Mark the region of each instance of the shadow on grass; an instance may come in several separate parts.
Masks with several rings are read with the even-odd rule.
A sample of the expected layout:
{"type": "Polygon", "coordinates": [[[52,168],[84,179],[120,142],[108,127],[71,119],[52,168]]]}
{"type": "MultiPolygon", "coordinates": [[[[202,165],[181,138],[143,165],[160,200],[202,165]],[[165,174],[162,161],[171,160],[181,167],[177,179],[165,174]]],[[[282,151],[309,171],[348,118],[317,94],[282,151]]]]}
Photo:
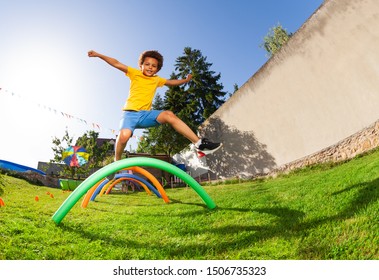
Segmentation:
{"type": "Polygon", "coordinates": [[[351,202],[349,206],[336,217],[342,219],[350,217],[361,210],[366,208],[369,205],[378,201],[379,199],[379,178],[372,181],[360,183],[349,187],[341,191],[333,193],[332,195],[337,195],[357,189],[358,193],[351,202]]]}
{"type": "MultiPolygon", "coordinates": [[[[341,222],[352,218],[358,213],[366,209],[370,205],[377,202],[379,197],[379,179],[350,186],[340,191],[332,193],[332,198],[355,191],[346,207],[334,215],[305,220],[307,213],[286,207],[235,208],[219,207],[213,210],[207,209],[206,205],[199,203],[184,203],[179,200],[172,200],[172,203],[192,205],[203,209],[180,213],[176,212],[163,217],[161,213],[150,213],[146,214],[153,223],[162,223],[163,228],[171,217],[175,216],[183,219],[183,227],[175,223],[176,231],[183,239],[193,238],[193,242],[182,242],[176,243],[175,239],[165,238],[164,242],[160,240],[153,240],[149,243],[126,237],[113,236],[108,233],[113,230],[102,232],[92,232],[85,228],[65,224],[59,225],[62,229],[73,232],[91,240],[100,240],[109,246],[109,250],[121,246],[131,248],[131,250],[148,250],[151,255],[137,257],[141,259],[150,259],[153,255],[157,259],[204,259],[203,255],[208,259],[218,259],[222,256],[235,255],[240,250],[245,250],[244,257],[246,259],[246,248],[252,248],[251,258],[257,258],[255,248],[259,248],[264,241],[274,238],[284,239],[289,242],[297,241],[290,257],[286,251],[281,256],[279,251],[275,251],[276,255],[272,255],[268,252],[260,257],[268,259],[280,258],[287,259],[294,256],[298,259],[325,259],[330,258],[330,252],[332,244],[325,244],[328,242],[319,242],[323,234],[328,232],[323,231],[319,236],[315,236],[310,239],[306,238],[313,229],[335,222],[341,222]],[[245,225],[231,223],[227,225],[216,227],[218,218],[222,225],[222,215],[215,217],[213,213],[217,214],[221,211],[247,213],[257,213],[271,216],[270,222],[263,225],[258,223],[254,224],[254,220],[245,225]],[[202,219],[208,221],[209,216],[209,224],[205,223],[203,227],[190,227],[191,219],[202,219]],[[194,237],[210,235],[220,235],[220,238],[212,238],[209,242],[204,240],[196,242],[194,237]]],[[[129,230],[126,225],[125,230],[129,230]]],[[[329,240],[333,240],[332,236],[329,240]]]]}
{"type": "Polygon", "coordinates": [[[174,204],[178,204],[189,205],[196,206],[209,210],[207,206],[203,203],[196,203],[182,202],[181,200],[175,199],[170,199],[170,203],[174,204]]]}
{"type": "MultiPolygon", "coordinates": [[[[366,209],[372,204],[378,202],[379,198],[379,178],[372,181],[356,184],[348,187],[340,191],[330,194],[333,196],[337,196],[342,195],[348,193],[352,191],[356,191],[356,193],[351,200],[347,206],[341,211],[337,214],[322,218],[312,220],[306,223],[301,224],[301,232],[305,232],[308,230],[333,222],[340,222],[354,218],[360,211],[364,211],[366,209]]],[[[316,254],[323,258],[331,258],[330,247],[332,244],[329,246],[319,246],[316,244],[305,244],[305,246],[299,250],[299,254],[303,256],[305,259],[309,257],[309,254],[314,254],[314,252],[318,252],[316,254]]],[[[334,259],[340,259],[337,255],[334,259]]]]}

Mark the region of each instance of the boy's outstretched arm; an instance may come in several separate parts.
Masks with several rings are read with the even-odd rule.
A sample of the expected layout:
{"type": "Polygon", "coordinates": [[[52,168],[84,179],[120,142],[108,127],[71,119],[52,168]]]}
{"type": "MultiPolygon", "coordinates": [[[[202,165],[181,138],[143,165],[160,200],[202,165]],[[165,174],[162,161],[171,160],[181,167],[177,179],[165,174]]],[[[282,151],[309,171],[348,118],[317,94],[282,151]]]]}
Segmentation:
{"type": "Polygon", "coordinates": [[[176,80],[167,80],[165,84],[167,86],[176,86],[181,85],[188,82],[192,79],[192,74],[189,74],[186,79],[176,80]]]}
{"type": "Polygon", "coordinates": [[[128,69],[128,66],[125,65],[120,62],[116,59],[104,55],[96,52],[96,51],[91,50],[89,51],[88,52],[88,56],[91,57],[97,57],[103,60],[109,64],[110,65],[126,73],[127,73],[128,69]]]}

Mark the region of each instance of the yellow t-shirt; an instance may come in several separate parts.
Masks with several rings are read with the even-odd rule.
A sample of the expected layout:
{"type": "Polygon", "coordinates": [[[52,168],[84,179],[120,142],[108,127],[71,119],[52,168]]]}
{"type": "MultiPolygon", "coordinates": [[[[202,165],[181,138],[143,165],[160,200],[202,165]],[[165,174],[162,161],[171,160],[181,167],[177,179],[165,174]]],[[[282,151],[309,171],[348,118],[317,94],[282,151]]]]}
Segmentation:
{"type": "Polygon", "coordinates": [[[126,74],[130,79],[130,86],[129,95],[123,108],[123,110],[134,110],[138,111],[143,110],[150,110],[152,105],[153,99],[157,88],[164,86],[167,80],[164,78],[157,76],[150,77],[146,76],[139,70],[128,66],[128,70],[126,74]]]}

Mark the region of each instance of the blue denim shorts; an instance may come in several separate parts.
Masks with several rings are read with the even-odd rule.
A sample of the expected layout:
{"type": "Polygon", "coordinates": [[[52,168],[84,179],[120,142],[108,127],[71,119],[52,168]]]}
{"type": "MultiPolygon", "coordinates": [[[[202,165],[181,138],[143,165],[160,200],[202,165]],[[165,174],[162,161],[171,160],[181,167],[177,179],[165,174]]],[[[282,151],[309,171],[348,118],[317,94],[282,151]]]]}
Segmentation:
{"type": "Polygon", "coordinates": [[[161,124],[156,120],[159,115],[159,114],[163,112],[163,110],[142,110],[140,111],[124,111],[122,117],[120,121],[120,130],[124,129],[128,129],[132,131],[132,133],[135,129],[140,128],[147,128],[157,126],[161,124]]]}

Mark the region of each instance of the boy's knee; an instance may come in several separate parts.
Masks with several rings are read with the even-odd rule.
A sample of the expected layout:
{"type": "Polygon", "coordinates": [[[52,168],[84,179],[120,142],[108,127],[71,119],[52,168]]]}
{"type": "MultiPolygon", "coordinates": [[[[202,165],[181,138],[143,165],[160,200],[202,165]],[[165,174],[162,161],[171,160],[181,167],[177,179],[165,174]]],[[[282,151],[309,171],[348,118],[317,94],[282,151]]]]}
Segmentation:
{"type": "Polygon", "coordinates": [[[172,111],[166,110],[168,111],[164,111],[163,114],[167,117],[176,117],[176,116],[172,111]]]}
{"type": "Polygon", "coordinates": [[[130,131],[126,130],[121,130],[119,135],[118,138],[118,142],[122,143],[126,143],[130,138],[132,134],[130,131]]]}
{"type": "Polygon", "coordinates": [[[178,118],[172,111],[165,111],[163,112],[162,112],[160,116],[159,116],[157,120],[161,123],[170,123],[178,118]]]}

